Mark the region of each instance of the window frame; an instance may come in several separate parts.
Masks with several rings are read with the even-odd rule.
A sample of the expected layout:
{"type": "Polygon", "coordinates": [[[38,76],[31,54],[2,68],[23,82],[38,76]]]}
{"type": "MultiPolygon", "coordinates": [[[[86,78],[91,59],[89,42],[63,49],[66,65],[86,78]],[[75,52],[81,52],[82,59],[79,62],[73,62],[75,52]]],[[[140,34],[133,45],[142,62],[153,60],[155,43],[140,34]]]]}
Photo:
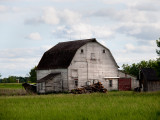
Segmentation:
{"type": "Polygon", "coordinates": [[[75,87],[78,87],[78,79],[74,79],[74,83],[75,87]]]}
{"type": "Polygon", "coordinates": [[[113,80],[109,80],[109,87],[113,87],[113,80]]]}
{"type": "Polygon", "coordinates": [[[81,54],[85,53],[84,52],[83,48],[82,50],[81,48],[81,54]]]}
{"type": "Polygon", "coordinates": [[[91,60],[96,60],[96,56],[95,53],[91,53],[91,60]]]}

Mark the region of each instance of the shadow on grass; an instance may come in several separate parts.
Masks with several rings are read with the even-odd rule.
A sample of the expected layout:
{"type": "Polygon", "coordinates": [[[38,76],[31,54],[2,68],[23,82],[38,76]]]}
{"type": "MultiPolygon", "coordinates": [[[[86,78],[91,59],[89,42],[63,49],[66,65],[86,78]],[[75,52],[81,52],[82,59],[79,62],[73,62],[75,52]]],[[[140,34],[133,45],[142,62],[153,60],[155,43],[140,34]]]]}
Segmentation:
{"type": "Polygon", "coordinates": [[[156,120],[160,120],[160,112],[159,110],[156,114],[156,120]]]}

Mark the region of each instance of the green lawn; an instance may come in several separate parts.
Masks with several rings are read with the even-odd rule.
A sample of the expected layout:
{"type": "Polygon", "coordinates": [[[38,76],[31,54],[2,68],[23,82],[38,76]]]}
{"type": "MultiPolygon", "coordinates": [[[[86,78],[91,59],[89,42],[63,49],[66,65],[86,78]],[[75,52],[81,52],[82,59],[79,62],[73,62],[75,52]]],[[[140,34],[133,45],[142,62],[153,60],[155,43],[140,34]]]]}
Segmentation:
{"type": "Polygon", "coordinates": [[[5,88],[10,89],[22,89],[23,87],[22,88],[22,83],[0,83],[0,89],[7,89],[5,88]]]}
{"type": "Polygon", "coordinates": [[[160,92],[150,93],[145,93],[123,92],[109,92],[105,93],[82,94],[78,95],[70,94],[59,94],[41,95],[19,96],[0,96],[0,120],[66,120],[121,120],[160,120],[160,92]]]}

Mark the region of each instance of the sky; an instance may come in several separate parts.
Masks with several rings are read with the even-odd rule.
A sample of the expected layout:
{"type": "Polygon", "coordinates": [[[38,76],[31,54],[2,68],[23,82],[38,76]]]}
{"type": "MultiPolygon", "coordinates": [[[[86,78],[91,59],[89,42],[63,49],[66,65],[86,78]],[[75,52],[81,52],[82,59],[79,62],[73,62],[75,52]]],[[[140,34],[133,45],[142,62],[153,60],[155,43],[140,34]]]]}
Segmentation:
{"type": "Polygon", "coordinates": [[[160,0],[0,0],[0,73],[2,76],[2,78],[7,77],[12,75],[17,76],[28,76],[29,71],[38,64],[44,52],[60,42],[83,39],[95,38],[102,44],[109,48],[113,55],[117,63],[120,67],[124,64],[130,64],[139,62],[143,60],[148,60],[152,59],[156,60],[157,56],[156,52],[156,41],[160,36],[160,0]]]}

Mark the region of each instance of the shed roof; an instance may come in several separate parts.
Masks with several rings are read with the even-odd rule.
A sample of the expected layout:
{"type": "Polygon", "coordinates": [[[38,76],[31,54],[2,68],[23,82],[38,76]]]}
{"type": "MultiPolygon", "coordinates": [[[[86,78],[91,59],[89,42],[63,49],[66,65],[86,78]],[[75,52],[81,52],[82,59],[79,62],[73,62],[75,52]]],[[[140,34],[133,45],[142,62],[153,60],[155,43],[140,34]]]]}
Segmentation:
{"type": "Polygon", "coordinates": [[[56,76],[60,74],[61,73],[51,73],[41,79],[36,82],[38,83],[45,82],[49,80],[54,78],[56,76]]]}
{"type": "MultiPolygon", "coordinates": [[[[77,50],[84,45],[90,42],[96,42],[98,43],[96,39],[94,38],[90,39],[88,39],[72,41],[65,42],[61,42],[56,45],[44,53],[37,67],[37,71],[38,70],[55,69],[68,68],[68,67],[70,64],[77,50]]],[[[113,57],[114,62],[115,61],[114,59],[113,57]]],[[[116,64],[118,66],[116,62],[115,62],[116,64]]],[[[100,42],[99,44],[101,45],[100,42]]],[[[104,47],[103,44],[102,46],[104,47]]]]}
{"type": "Polygon", "coordinates": [[[150,68],[143,68],[142,67],[141,72],[145,78],[146,79],[149,81],[155,81],[159,80],[158,76],[155,70],[156,69],[150,68]]]}

